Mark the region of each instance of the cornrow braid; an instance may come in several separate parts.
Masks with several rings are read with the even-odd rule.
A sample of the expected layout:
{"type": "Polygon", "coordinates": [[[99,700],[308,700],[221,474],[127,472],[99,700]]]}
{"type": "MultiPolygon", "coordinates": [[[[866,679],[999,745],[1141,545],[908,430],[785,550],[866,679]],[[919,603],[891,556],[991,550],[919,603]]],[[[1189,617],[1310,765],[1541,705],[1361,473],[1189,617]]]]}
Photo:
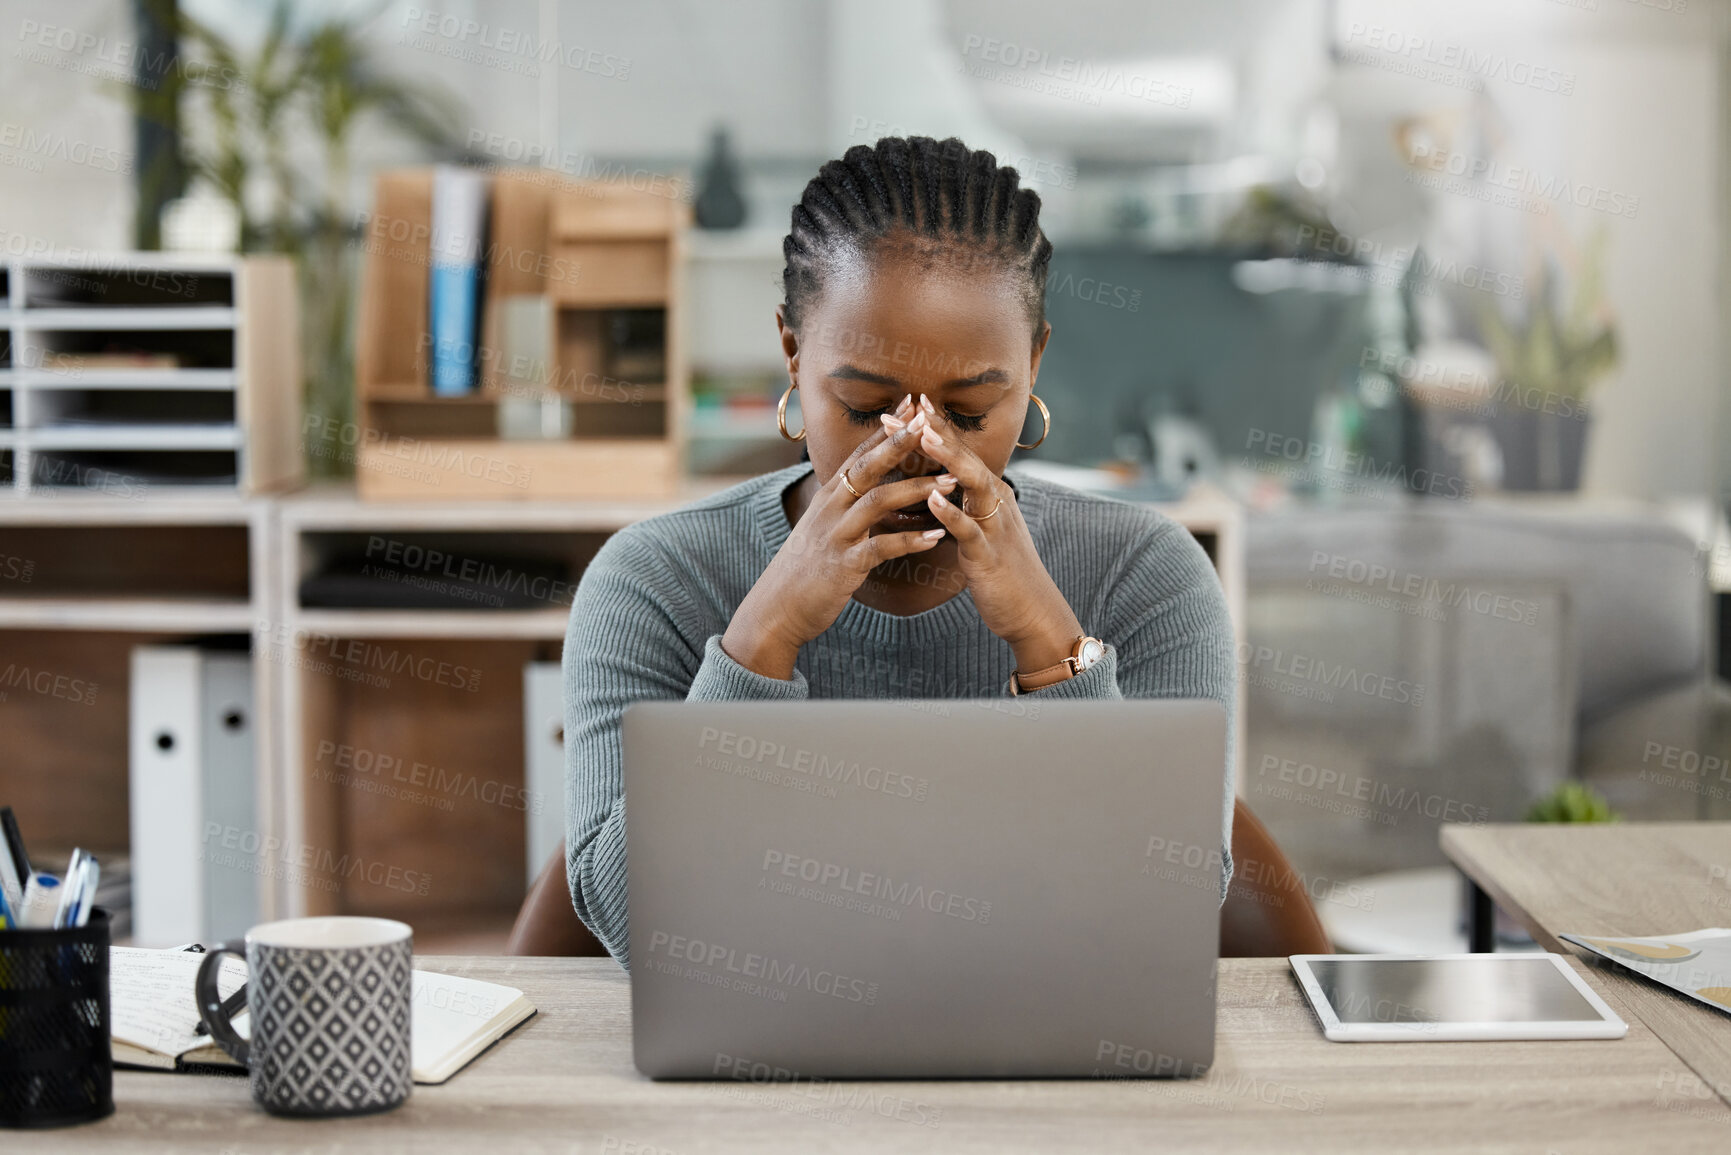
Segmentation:
{"type": "Polygon", "coordinates": [[[825,163],[792,210],[791,230],[784,240],[784,318],[797,331],[808,303],[820,295],[829,274],[844,263],[870,259],[885,242],[911,241],[928,262],[976,262],[1021,279],[1024,300],[1036,339],[1045,326],[1044,297],[1052,247],[1039,225],[1040,197],[1032,190],[1020,188],[1017,169],[999,165],[991,151],[970,150],[960,139],[882,137],[874,146],[854,145],[839,159],[825,163]]]}

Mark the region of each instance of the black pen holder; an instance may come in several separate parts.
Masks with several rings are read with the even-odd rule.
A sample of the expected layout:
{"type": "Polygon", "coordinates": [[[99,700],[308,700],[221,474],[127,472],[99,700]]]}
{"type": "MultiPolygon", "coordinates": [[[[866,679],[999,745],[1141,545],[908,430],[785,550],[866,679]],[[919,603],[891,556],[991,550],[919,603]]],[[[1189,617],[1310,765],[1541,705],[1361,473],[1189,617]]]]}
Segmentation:
{"type": "Polygon", "coordinates": [[[27,1128],[57,1127],[96,1120],[113,1113],[109,970],[110,922],[107,912],[96,907],[83,927],[59,929],[0,929],[0,1127],[27,1128]]]}

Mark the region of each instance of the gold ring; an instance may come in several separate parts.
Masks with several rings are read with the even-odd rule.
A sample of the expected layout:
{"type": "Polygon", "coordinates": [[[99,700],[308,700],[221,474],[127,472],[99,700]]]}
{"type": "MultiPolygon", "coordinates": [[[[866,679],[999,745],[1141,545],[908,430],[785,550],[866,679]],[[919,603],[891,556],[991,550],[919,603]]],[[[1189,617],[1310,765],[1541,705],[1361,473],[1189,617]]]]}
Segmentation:
{"type": "Polygon", "coordinates": [[[853,487],[848,477],[847,470],[844,468],[839,475],[843,485],[856,499],[861,499],[864,495],[853,487]]]}
{"type": "Polygon", "coordinates": [[[988,520],[996,515],[1003,503],[1003,499],[1000,497],[997,503],[989,513],[983,516],[977,516],[967,513],[965,506],[965,500],[964,498],[963,512],[972,519],[981,522],[988,520]]]}

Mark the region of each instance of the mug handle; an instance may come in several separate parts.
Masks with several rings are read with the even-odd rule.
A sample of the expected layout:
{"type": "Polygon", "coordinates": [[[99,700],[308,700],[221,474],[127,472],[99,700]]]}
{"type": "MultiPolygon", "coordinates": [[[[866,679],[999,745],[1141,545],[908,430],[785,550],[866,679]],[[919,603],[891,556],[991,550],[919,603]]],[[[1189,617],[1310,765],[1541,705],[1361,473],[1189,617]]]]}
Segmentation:
{"type": "Polygon", "coordinates": [[[245,944],[242,939],[218,944],[207,951],[200,965],[195,982],[195,996],[201,1019],[213,1039],[233,1058],[244,1067],[249,1066],[250,1044],[236,1032],[228,1015],[223,1010],[218,981],[222,956],[231,954],[245,960],[245,944]]]}

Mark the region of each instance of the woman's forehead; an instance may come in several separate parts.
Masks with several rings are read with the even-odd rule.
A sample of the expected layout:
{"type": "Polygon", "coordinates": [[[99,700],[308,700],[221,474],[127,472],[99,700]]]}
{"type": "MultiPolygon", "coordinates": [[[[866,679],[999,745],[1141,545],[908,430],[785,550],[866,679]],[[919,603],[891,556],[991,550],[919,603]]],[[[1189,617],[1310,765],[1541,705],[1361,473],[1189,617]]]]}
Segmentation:
{"type": "Polygon", "coordinates": [[[801,330],[801,352],[824,359],[844,359],[866,370],[903,377],[910,367],[949,378],[971,377],[995,366],[1004,366],[1031,343],[1030,322],[1014,278],[1001,270],[975,270],[972,276],[954,268],[892,258],[876,261],[868,274],[832,277],[801,330]]]}

